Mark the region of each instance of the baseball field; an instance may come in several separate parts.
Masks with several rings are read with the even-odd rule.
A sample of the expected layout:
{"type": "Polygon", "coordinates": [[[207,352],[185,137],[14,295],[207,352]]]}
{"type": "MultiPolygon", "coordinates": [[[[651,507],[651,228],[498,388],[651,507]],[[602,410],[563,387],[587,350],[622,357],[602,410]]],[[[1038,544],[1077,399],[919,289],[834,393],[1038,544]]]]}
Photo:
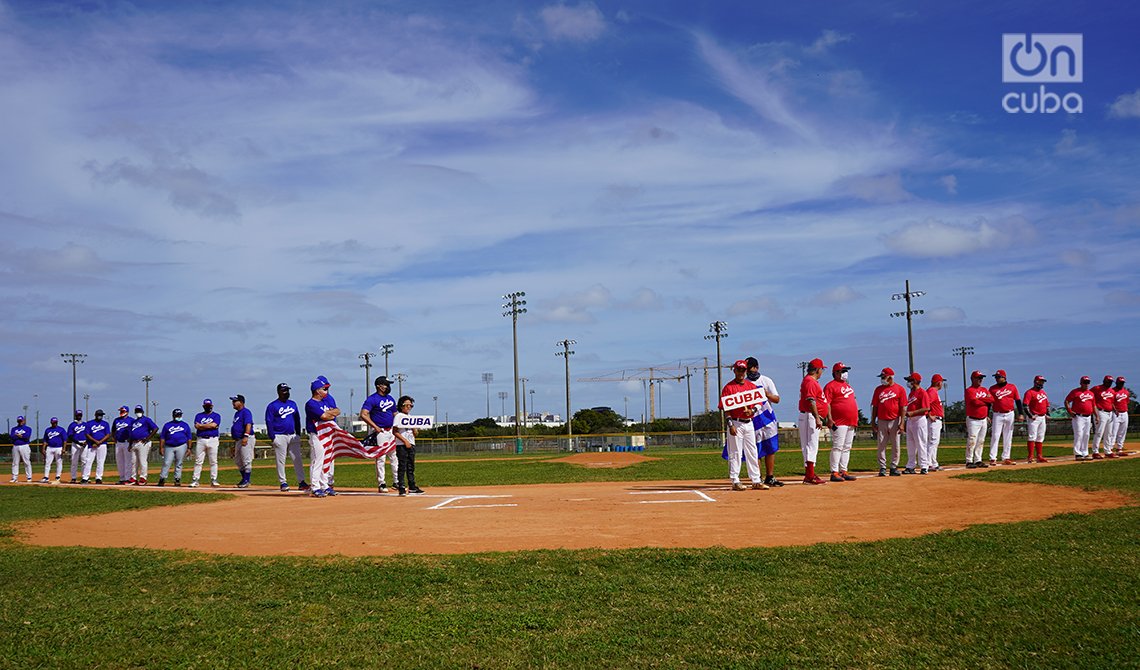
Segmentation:
{"type": "MultiPolygon", "coordinates": [[[[254,467],[254,488],[243,491],[27,485],[0,485],[1,667],[908,667],[1136,667],[1140,652],[1140,456],[1113,461],[1006,467],[895,478],[868,477],[875,453],[861,448],[851,459],[860,481],[814,487],[793,483],[774,491],[728,492],[722,459],[708,451],[668,450],[567,459],[563,457],[423,458],[416,469],[427,496],[377,495],[371,463],[337,464],[337,485],[347,494],[323,501],[277,492],[273,468],[254,467]]],[[[792,482],[798,459],[786,453],[776,472],[792,482]]],[[[960,461],[961,448],[950,444],[939,453],[944,466],[960,461]]],[[[1064,458],[1064,447],[1055,443],[1046,455],[1064,458]]]]}

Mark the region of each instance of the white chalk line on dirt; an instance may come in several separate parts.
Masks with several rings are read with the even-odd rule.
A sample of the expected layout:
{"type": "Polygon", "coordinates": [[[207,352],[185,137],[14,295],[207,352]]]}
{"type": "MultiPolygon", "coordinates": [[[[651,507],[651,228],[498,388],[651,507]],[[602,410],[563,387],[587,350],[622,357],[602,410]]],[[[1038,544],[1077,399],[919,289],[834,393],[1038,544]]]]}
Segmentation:
{"type": "Polygon", "coordinates": [[[629,492],[630,495],[659,495],[682,494],[694,494],[699,497],[695,499],[654,500],[646,500],[636,501],[636,504],[660,504],[683,503],[696,503],[715,502],[717,501],[699,490],[685,490],[643,491],[629,492]]]}

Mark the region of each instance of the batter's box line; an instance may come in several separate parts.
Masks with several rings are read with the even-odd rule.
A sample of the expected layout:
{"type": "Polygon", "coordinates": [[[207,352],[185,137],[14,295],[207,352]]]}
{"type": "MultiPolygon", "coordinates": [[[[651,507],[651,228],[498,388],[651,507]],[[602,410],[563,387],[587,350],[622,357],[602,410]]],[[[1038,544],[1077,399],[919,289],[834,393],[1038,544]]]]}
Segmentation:
{"type": "Polygon", "coordinates": [[[467,495],[451,496],[433,506],[426,508],[429,510],[454,509],[489,508],[500,507],[517,507],[518,505],[514,503],[504,503],[461,505],[450,504],[459,501],[477,499],[486,499],[509,498],[513,496],[507,494],[500,495],[467,495]]]}
{"type": "Polygon", "coordinates": [[[709,503],[716,502],[715,499],[698,490],[688,489],[682,490],[644,491],[629,492],[629,495],[666,495],[690,493],[700,497],[696,499],[656,500],[645,500],[637,501],[636,504],[658,504],[681,503],[709,503]]]}

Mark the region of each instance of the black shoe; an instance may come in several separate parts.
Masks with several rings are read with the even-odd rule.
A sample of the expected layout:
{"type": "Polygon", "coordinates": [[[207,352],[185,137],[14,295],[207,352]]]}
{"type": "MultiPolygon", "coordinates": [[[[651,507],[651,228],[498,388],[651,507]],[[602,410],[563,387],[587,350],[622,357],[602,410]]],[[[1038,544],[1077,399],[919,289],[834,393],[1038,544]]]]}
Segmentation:
{"type": "Polygon", "coordinates": [[[95,483],[98,485],[104,484],[101,478],[96,478],[95,483]]]}
{"type": "Polygon", "coordinates": [[[927,475],[928,473],[928,469],[926,468],[921,468],[921,469],[919,472],[920,475],[927,475]]]}
{"type": "Polygon", "coordinates": [[[880,468],[878,474],[879,477],[885,477],[887,476],[887,472],[886,468],[880,468]]]}
{"type": "Polygon", "coordinates": [[[902,472],[903,475],[912,475],[917,474],[917,473],[914,468],[906,467],[902,472]]]}
{"type": "Polygon", "coordinates": [[[165,478],[161,477],[160,477],[157,482],[157,486],[162,487],[165,485],[165,478]]]}
{"type": "Polygon", "coordinates": [[[387,493],[390,491],[389,490],[385,483],[381,483],[378,487],[378,492],[381,493],[387,493]]]}
{"type": "Polygon", "coordinates": [[[417,494],[415,495],[423,494],[426,492],[417,487],[413,487],[408,489],[411,494],[417,494]]]}
{"type": "Polygon", "coordinates": [[[857,479],[858,478],[848,473],[843,473],[842,476],[845,481],[853,481],[857,479]]]}
{"type": "Polygon", "coordinates": [[[181,486],[181,482],[180,478],[175,478],[174,481],[174,486],[179,487],[181,486]]]}
{"type": "Polygon", "coordinates": [[[401,487],[399,488],[398,489],[398,496],[403,497],[407,495],[407,492],[405,488],[401,487]]]}
{"type": "Polygon", "coordinates": [[[896,476],[901,476],[901,474],[897,468],[891,468],[889,472],[889,476],[895,477],[896,476]]]}
{"type": "Polygon", "coordinates": [[[777,479],[773,476],[768,476],[763,483],[771,487],[783,487],[785,484],[781,481],[777,479]]]}
{"type": "Polygon", "coordinates": [[[988,468],[989,466],[988,464],[983,461],[980,461],[976,463],[976,467],[981,468],[988,468]]]}
{"type": "Polygon", "coordinates": [[[966,462],[966,469],[974,469],[978,466],[976,464],[972,462],[968,462],[967,464],[966,462]]]}

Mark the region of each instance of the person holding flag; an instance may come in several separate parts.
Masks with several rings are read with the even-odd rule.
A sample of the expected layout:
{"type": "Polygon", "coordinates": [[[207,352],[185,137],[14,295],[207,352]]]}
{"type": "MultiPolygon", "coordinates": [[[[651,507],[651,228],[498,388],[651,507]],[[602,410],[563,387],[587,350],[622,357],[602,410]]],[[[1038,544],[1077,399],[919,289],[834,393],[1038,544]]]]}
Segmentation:
{"type": "Polygon", "coordinates": [[[321,498],[331,495],[336,495],[335,491],[329,492],[333,458],[326,467],[325,459],[326,445],[330,450],[332,445],[326,440],[322,440],[322,433],[317,429],[320,423],[325,436],[329,434],[327,426],[336,427],[334,421],[341,413],[329,391],[331,385],[322,374],[311,382],[311,399],[305,404],[306,426],[309,435],[310,449],[310,476],[311,496],[321,498]]]}

